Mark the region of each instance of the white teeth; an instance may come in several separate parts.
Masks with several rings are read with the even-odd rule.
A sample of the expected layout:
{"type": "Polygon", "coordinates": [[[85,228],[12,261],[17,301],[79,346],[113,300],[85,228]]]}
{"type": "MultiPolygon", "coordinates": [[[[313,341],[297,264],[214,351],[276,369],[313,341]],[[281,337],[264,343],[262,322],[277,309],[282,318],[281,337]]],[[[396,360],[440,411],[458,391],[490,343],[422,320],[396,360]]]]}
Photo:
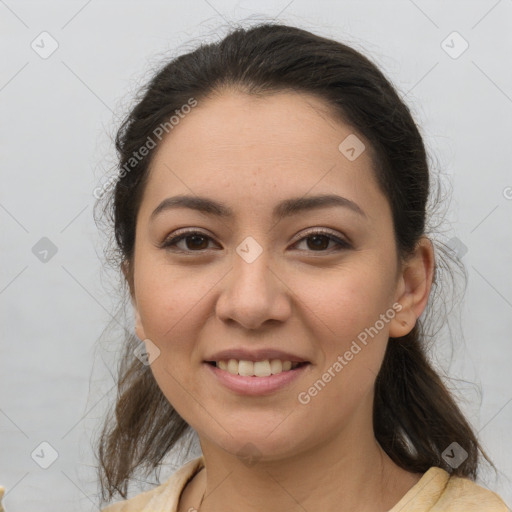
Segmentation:
{"type": "Polygon", "coordinates": [[[227,364],[227,371],[232,374],[238,374],[238,366],[239,366],[237,361],[233,359],[230,359],[227,364]]]}
{"type": "Polygon", "coordinates": [[[271,374],[271,369],[270,362],[267,360],[264,361],[254,362],[253,367],[254,375],[258,377],[263,377],[272,375],[271,374]]]}
{"type": "Polygon", "coordinates": [[[277,359],[257,361],[256,362],[245,360],[228,359],[230,360],[221,360],[216,362],[217,367],[230,373],[235,375],[263,377],[272,375],[287,371],[297,367],[300,363],[293,363],[289,360],[283,361],[277,359]]]}
{"type": "Polygon", "coordinates": [[[254,363],[250,361],[242,360],[241,359],[238,363],[238,374],[242,376],[250,376],[254,375],[254,363]]]}
{"type": "Polygon", "coordinates": [[[273,359],[275,360],[270,361],[270,365],[271,371],[272,374],[276,374],[282,372],[283,368],[283,365],[281,361],[277,359],[273,359]]]}

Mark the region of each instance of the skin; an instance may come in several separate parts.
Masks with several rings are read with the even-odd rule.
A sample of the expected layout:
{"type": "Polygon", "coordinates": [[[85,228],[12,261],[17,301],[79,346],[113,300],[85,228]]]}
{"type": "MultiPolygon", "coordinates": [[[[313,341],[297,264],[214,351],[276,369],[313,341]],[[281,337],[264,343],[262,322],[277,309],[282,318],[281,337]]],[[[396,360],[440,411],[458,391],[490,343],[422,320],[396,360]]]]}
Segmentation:
{"type": "Polygon", "coordinates": [[[400,337],[410,331],[425,308],[432,283],[434,260],[432,244],[424,237],[412,258],[400,263],[396,251],[390,205],[375,181],[368,142],[359,134],[367,149],[351,162],[337,148],[354,129],[329,117],[327,104],[313,96],[286,91],[259,99],[230,89],[199,103],[163,140],[155,156],[137,218],[135,250],[129,280],[136,320],[135,331],[141,340],[150,339],[161,351],[150,367],[160,388],[173,407],[197,431],[207,467],[190,481],[181,497],[179,511],[197,508],[205,489],[207,494],[200,511],[382,511],[390,510],[421,477],[395,465],[375,440],[372,423],[373,388],[389,337],[400,337]],[[206,356],[216,351],[237,347],[274,347],[300,355],[311,363],[299,379],[267,397],[240,396],[215,381],[202,363],[206,356]],[[403,307],[307,405],[300,404],[296,396],[313,385],[362,332],[398,303],[403,307]],[[282,199],[334,193],[358,204],[365,216],[339,206],[313,210],[274,222],[271,209],[282,199]],[[234,209],[233,219],[221,219],[186,208],[165,211],[151,221],[151,212],[166,198],[182,194],[207,196],[234,209]],[[182,240],[174,250],[158,245],[182,227],[200,231],[207,237],[199,242],[182,240]],[[326,237],[320,250],[311,241],[311,228],[324,228],[339,238],[350,241],[351,248],[340,248],[326,237]],[[235,250],[248,235],[255,239],[264,252],[249,264],[235,250]],[[257,462],[250,466],[236,453],[249,443],[256,448],[257,462]]]}

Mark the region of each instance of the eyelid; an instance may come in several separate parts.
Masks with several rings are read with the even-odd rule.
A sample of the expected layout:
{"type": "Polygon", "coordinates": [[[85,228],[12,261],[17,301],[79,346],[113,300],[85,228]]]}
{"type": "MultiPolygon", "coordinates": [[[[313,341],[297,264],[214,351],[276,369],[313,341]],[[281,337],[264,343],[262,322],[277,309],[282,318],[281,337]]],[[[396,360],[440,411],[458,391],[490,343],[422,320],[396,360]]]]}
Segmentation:
{"type": "MultiPolygon", "coordinates": [[[[170,246],[172,241],[173,245],[179,242],[188,236],[199,235],[203,236],[211,241],[215,241],[213,236],[208,233],[203,231],[199,228],[183,228],[177,230],[166,236],[162,242],[158,244],[159,248],[166,249],[170,246]]],[[[180,251],[183,252],[202,252],[200,251],[180,251]]],[[[179,248],[176,252],[180,252],[179,248]]]]}
{"type": "MultiPolygon", "coordinates": [[[[327,228],[319,227],[312,227],[300,233],[296,236],[296,241],[292,242],[292,246],[304,241],[309,237],[316,235],[322,235],[327,236],[330,240],[335,242],[338,246],[334,251],[352,248],[353,245],[350,239],[344,235],[338,237],[338,233],[327,228]]],[[[215,242],[214,237],[198,228],[182,228],[165,237],[158,248],[174,250],[170,248],[189,236],[198,235],[204,236],[209,241],[215,242]]],[[[195,252],[201,254],[209,249],[202,249],[197,251],[176,249],[173,251],[191,255],[195,252]]],[[[333,249],[329,250],[317,251],[305,251],[307,252],[323,254],[333,252],[333,249]]]]}
{"type": "Polygon", "coordinates": [[[320,227],[312,227],[298,234],[297,242],[293,242],[293,244],[297,243],[310,236],[317,235],[324,235],[329,237],[333,240],[344,246],[352,246],[352,242],[346,235],[342,234],[341,235],[337,232],[328,228],[320,227]]]}

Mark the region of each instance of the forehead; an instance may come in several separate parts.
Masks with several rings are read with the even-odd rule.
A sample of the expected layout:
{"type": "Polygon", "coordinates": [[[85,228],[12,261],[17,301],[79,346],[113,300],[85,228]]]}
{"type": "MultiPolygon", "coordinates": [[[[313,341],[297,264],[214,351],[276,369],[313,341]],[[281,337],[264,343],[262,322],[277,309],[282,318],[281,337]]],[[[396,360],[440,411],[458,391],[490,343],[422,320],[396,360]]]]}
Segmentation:
{"type": "Polygon", "coordinates": [[[229,195],[240,207],[265,208],[270,204],[289,197],[303,196],[309,193],[338,193],[356,202],[376,206],[384,199],[376,184],[369,145],[353,128],[334,119],[332,108],[322,100],[312,95],[289,92],[282,92],[263,97],[257,97],[238,92],[228,92],[199,102],[161,142],[151,166],[150,176],[144,196],[153,204],[171,195],[186,193],[223,199],[229,195]],[[350,160],[340,149],[340,144],[354,137],[366,146],[357,158],[350,160]]]}
{"type": "MultiPolygon", "coordinates": [[[[339,156],[339,145],[348,135],[355,135],[355,130],[349,126],[334,119],[334,109],[318,97],[304,93],[288,92],[281,92],[262,97],[232,91],[223,93],[199,102],[197,106],[171,131],[161,146],[171,151],[179,149],[188,159],[208,153],[220,159],[224,157],[231,159],[235,157],[243,160],[245,155],[253,155],[255,149],[260,159],[276,159],[280,157],[296,160],[303,158],[308,160],[321,159],[330,156],[339,156]]],[[[369,151],[361,155],[363,160],[369,163],[370,158],[369,151]]]]}

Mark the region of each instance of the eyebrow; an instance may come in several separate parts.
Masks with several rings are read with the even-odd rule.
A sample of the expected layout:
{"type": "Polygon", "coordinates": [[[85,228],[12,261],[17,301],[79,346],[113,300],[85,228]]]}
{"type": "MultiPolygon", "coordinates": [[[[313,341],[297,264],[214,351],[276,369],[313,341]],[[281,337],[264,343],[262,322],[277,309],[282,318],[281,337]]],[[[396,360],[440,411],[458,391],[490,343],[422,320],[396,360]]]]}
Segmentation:
{"type": "MultiPolygon", "coordinates": [[[[354,202],[348,199],[337,195],[330,194],[323,195],[286,199],[276,205],[273,211],[273,218],[279,220],[308,211],[330,207],[342,207],[347,208],[365,218],[367,217],[364,211],[354,202]]],[[[150,216],[150,220],[152,220],[164,211],[180,208],[187,208],[195,210],[207,215],[212,215],[221,218],[234,218],[234,212],[231,208],[224,204],[205,197],[185,195],[180,195],[164,199],[155,209],[150,216]]]]}

